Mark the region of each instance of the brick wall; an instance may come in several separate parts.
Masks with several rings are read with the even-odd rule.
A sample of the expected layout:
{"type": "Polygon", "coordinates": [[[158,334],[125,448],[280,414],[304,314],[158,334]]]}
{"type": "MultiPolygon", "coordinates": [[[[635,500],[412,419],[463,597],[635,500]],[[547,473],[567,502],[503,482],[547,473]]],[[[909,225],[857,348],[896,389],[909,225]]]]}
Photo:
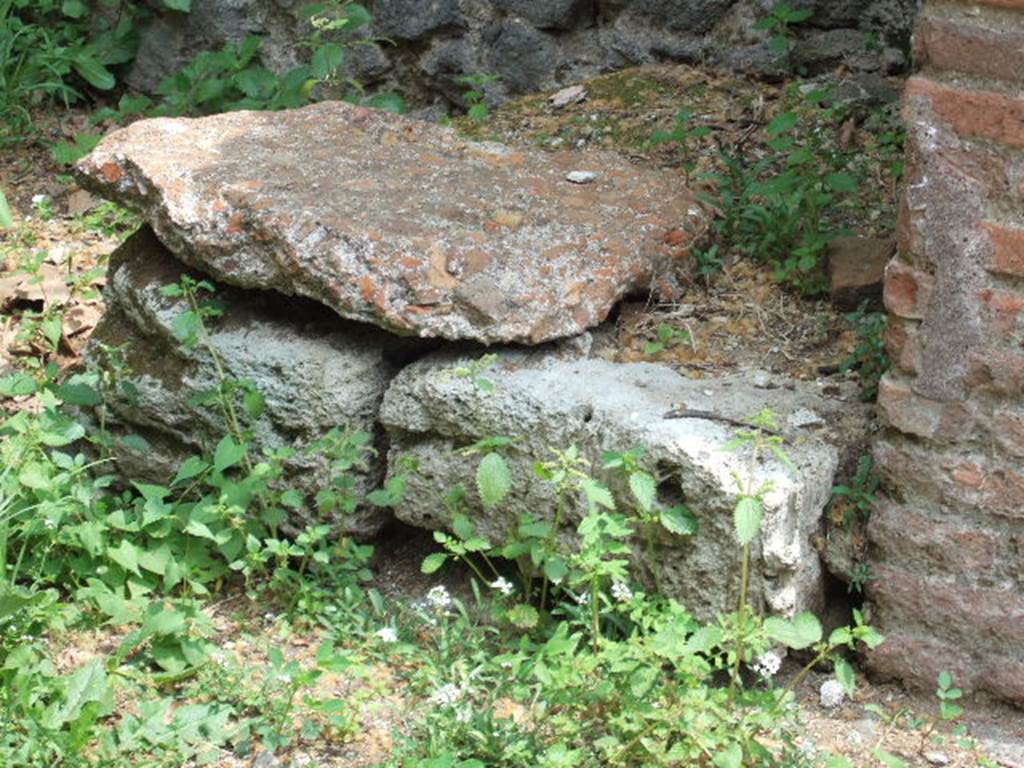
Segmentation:
{"type": "Polygon", "coordinates": [[[894,367],[880,386],[879,405],[887,429],[874,447],[888,491],[868,528],[873,576],[868,591],[874,619],[889,640],[867,659],[874,671],[932,689],[939,670],[950,669],[964,687],[1024,705],[1024,0],[930,0],[920,18],[914,44],[919,73],[908,82],[904,105],[908,139],[908,179],[899,228],[899,252],[886,271],[885,300],[891,319],[887,342],[894,367]]]}

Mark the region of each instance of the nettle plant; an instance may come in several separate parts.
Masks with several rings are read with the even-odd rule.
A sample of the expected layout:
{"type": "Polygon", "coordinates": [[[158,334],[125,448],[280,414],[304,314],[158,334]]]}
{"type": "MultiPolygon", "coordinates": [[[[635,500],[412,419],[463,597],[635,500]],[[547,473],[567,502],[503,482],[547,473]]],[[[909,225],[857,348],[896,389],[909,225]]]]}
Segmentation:
{"type": "MultiPolygon", "coordinates": [[[[467,649],[464,638],[473,637],[471,612],[445,593],[429,603],[428,612],[445,618],[428,620],[438,636],[438,658],[422,684],[433,687],[433,707],[402,754],[417,766],[487,765],[496,759],[509,766],[675,765],[752,766],[809,766],[817,763],[798,749],[798,714],[792,705],[796,686],[816,667],[830,663],[843,690],[853,692],[855,671],[844,655],[861,644],[876,647],[883,639],[855,612],[853,624],[826,635],[814,614],[802,613],[790,619],[759,616],[748,598],[751,547],[760,534],[767,487],[754,487],[753,469],[766,454],[790,467],[773,415],[767,411],[752,420],[753,428],[739,432],[726,448],[749,455],[749,477],[738,476],[734,523],[741,574],[740,597],[736,610],[702,626],[681,605],[659,593],[649,594],[632,578],[631,565],[638,544],[652,552],[654,535],[699,536],[696,516],[683,506],[665,507],[657,501],[658,477],[644,469],[642,450],[606,454],[601,465],[611,484],[596,479],[592,463],[574,447],[552,451],[552,458],[534,465],[535,477],[553,487],[554,509],[520,520],[504,542],[496,543],[478,535],[461,490],[455,494],[451,532],[436,535],[444,550],[427,556],[422,570],[432,574],[453,557],[465,562],[483,585],[489,584],[505,629],[520,640],[467,649]],[[803,654],[808,662],[783,688],[774,687],[771,679],[779,665],[779,648],[803,654]],[[564,529],[580,504],[584,510],[571,540],[564,529]],[[495,719],[497,707],[518,709],[520,717],[495,719]]],[[[515,491],[513,475],[502,452],[515,441],[506,437],[480,441],[465,452],[467,456],[482,455],[475,476],[480,503],[496,509],[515,491]]],[[[836,757],[829,766],[848,765],[836,757]]]]}
{"type": "MultiPolygon", "coordinates": [[[[821,124],[838,121],[838,109],[821,107],[830,95],[822,89],[802,96],[792,91],[787,98],[796,104],[775,116],[764,129],[765,142],[770,153],[757,155],[743,139],[731,147],[720,147],[712,159],[714,170],[699,177],[711,183],[714,192],[699,195],[716,214],[710,243],[696,252],[699,274],[706,279],[722,268],[724,257],[734,252],[770,264],[778,281],[808,295],[816,295],[828,289],[822,263],[829,243],[845,231],[833,224],[837,209],[851,204],[860,184],[849,154],[833,144],[821,124]]],[[[701,147],[696,142],[711,133],[707,126],[698,125],[694,111],[685,108],[678,113],[672,130],[655,132],[651,142],[678,145],[687,180],[697,166],[693,155],[701,147]]]]}

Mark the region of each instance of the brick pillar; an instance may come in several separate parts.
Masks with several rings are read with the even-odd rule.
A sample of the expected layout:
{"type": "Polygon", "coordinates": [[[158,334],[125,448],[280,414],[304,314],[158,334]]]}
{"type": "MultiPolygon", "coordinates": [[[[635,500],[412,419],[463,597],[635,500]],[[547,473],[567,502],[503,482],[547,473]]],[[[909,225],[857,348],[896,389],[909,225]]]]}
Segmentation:
{"type": "Polygon", "coordinates": [[[908,140],[908,180],[899,223],[899,253],[886,269],[885,298],[891,319],[887,342],[894,366],[880,386],[879,407],[886,429],[874,449],[888,492],[868,527],[873,580],[867,590],[875,622],[889,639],[867,661],[876,672],[932,689],[939,670],[950,669],[963,687],[1024,705],[1024,0],[929,1],[915,34],[915,54],[921,72],[908,82],[904,106],[908,140]]]}

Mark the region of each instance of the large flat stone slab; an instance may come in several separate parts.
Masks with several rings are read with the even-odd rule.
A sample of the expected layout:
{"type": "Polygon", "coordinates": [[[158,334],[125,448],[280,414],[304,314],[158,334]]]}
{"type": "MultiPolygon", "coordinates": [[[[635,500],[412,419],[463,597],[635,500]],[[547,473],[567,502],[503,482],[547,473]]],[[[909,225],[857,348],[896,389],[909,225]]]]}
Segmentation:
{"type": "Polygon", "coordinates": [[[663,275],[690,269],[689,245],[707,219],[676,173],[640,168],[611,153],[552,153],[465,141],[450,129],[344,103],[322,103],[285,112],[234,112],[210,117],[143,120],[109,135],[77,168],[83,185],[144,215],[164,243],[182,260],[236,287],[269,289],[312,298],[347,318],[369,322],[401,334],[492,342],[538,343],[572,335],[601,322],[624,293],[647,287],[663,275]],[[566,179],[574,171],[593,171],[597,178],[583,185],[566,179]]]}
{"type": "MultiPolygon", "coordinates": [[[[450,525],[442,498],[457,484],[463,484],[478,530],[495,542],[503,541],[523,513],[553,517],[555,505],[550,486],[534,477],[533,462],[552,458],[551,450],[575,446],[599,468],[602,452],[645,448],[644,463],[659,478],[659,502],[666,506],[687,505],[699,520],[699,534],[689,538],[658,529],[654,556],[662,568],[660,587],[704,619],[735,607],[738,589],[740,548],[734,536],[733,512],[742,481],[754,488],[766,487],[763,532],[755,543],[751,599],[766,611],[786,615],[820,606],[824,574],[815,542],[830,495],[841,446],[862,436],[867,422],[853,386],[841,397],[825,397],[815,383],[793,381],[769,390],[753,385],[750,373],[709,380],[687,379],[669,368],[648,363],[620,364],[578,356],[567,343],[530,352],[502,351],[498,363],[482,374],[495,386],[490,392],[455,371],[473,361],[448,351],[433,353],[401,371],[387,391],[380,416],[391,438],[390,472],[400,471],[407,458],[415,459],[420,469],[410,477],[409,493],[394,512],[403,522],[439,530],[450,525]],[[702,418],[666,419],[664,413],[678,406],[742,420],[769,407],[779,416],[787,442],[784,448],[797,467],[793,471],[768,455],[752,463],[749,452],[722,450],[736,432],[735,425],[702,418]],[[505,452],[515,480],[506,502],[488,511],[475,492],[474,474],[478,460],[458,452],[481,438],[500,434],[517,438],[505,452]]],[[[584,510],[581,502],[569,513],[564,532],[568,544],[584,510]]],[[[651,563],[643,560],[644,545],[636,542],[638,574],[650,576],[651,563]]],[[[619,499],[630,498],[620,478],[619,499]]],[[[598,470],[599,479],[612,480],[598,470]]]]}
{"type": "MultiPolygon", "coordinates": [[[[216,351],[229,378],[249,380],[263,396],[266,410],[257,418],[245,420],[252,433],[253,456],[260,457],[264,451],[292,447],[297,453],[287,464],[287,484],[304,492],[311,504],[317,491],[330,486],[332,478],[326,457],[304,450],[334,427],[377,434],[376,415],[385,390],[399,366],[387,353],[401,354],[395,338],[375,328],[339,320],[330,311],[311,302],[258,292],[245,292],[220,286],[214,298],[224,313],[220,319],[209,321],[209,343],[216,351]]],[[[106,400],[113,455],[126,478],[166,483],[189,455],[211,452],[228,429],[218,406],[197,405],[193,398],[217,389],[219,377],[215,361],[203,345],[188,349],[175,336],[175,320],[189,309],[185,299],[162,296],[161,287],[176,282],[189,269],[175,258],[144,228],[112,255],[106,294],[109,309],[91,338],[85,357],[117,379],[106,400]],[[106,349],[117,348],[124,365],[113,366],[106,349]],[[141,435],[148,446],[124,438],[127,434],[141,435]]],[[[374,534],[391,516],[387,512],[366,505],[341,522],[346,531],[365,537],[374,534]]],[[[360,499],[383,479],[383,455],[368,455],[366,465],[353,471],[360,499]]],[[[298,511],[300,517],[313,517],[312,511],[298,511]]]]}

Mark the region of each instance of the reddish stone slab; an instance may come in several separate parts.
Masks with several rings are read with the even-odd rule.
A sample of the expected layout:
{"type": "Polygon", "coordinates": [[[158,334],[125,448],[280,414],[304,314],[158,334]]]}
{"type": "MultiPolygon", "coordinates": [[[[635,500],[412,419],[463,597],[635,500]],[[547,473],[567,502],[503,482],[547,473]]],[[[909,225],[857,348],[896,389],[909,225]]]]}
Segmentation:
{"type": "Polygon", "coordinates": [[[110,135],[77,168],[84,185],[144,215],[163,242],[183,260],[229,284],[307,296],[352,319],[373,323],[402,334],[493,342],[539,343],[578,333],[602,321],[620,297],[690,265],[689,245],[708,220],[677,174],[638,167],[612,153],[553,153],[466,141],[450,129],[336,101],[278,113],[236,112],[198,119],[143,120],[110,135]],[[565,178],[572,171],[595,171],[596,180],[580,185],[565,178]]]}

